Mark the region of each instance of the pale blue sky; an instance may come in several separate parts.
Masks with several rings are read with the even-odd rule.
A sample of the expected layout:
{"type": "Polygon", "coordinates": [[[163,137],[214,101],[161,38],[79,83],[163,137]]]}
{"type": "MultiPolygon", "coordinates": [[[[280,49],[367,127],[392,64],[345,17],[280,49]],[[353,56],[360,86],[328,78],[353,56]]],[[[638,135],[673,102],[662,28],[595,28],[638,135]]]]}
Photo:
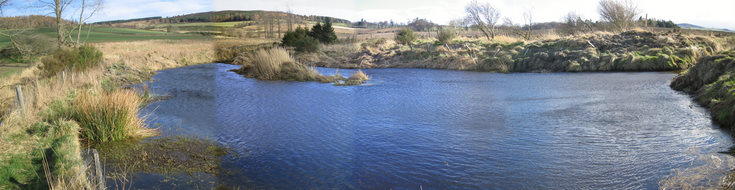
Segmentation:
{"type": "MultiPolygon", "coordinates": [[[[380,21],[392,19],[397,22],[405,22],[413,17],[426,18],[438,23],[445,24],[452,19],[460,18],[464,15],[463,8],[471,0],[209,0],[205,1],[199,0],[107,0],[104,11],[92,20],[96,21],[137,18],[155,16],[172,16],[190,13],[219,10],[272,10],[285,11],[289,9],[298,14],[321,15],[343,18],[354,21],[364,18],[369,21],[380,21]]],[[[673,0],[640,0],[635,2],[639,5],[639,9],[653,18],[669,19],[679,23],[691,23],[707,27],[735,29],[735,11],[730,10],[735,6],[735,0],[701,0],[695,1],[673,0]]],[[[517,22],[521,22],[523,12],[530,9],[534,14],[534,22],[558,21],[570,11],[574,11],[586,18],[597,20],[599,17],[597,13],[597,0],[486,0],[501,10],[501,17],[507,17],[517,22]]],[[[32,14],[39,11],[20,6],[18,2],[29,0],[17,0],[16,5],[5,10],[5,15],[17,15],[32,14]]]]}

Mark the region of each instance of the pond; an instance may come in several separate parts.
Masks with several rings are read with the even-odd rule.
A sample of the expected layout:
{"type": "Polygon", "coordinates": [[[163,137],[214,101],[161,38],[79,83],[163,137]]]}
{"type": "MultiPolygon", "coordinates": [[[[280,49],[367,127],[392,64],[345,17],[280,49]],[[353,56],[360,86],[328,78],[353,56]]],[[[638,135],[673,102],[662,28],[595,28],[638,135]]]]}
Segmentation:
{"type": "MultiPolygon", "coordinates": [[[[314,82],[261,81],[247,78],[227,70],[240,67],[226,64],[205,64],[162,71],[155,75],[149,87],[157,94],[169,96],[166,100],[155,102],[146,107],[143,114],[150,115],[149,124],[160,129],[164,136],[186,135],[210,139],[232,148],[232,153],[223,159],[223,174],[217,177],[216,184],[242,188],[311,189],[472,189],[476,188],[519,189],[555,188],[590,189],[624,189],[657,188],[659,181],[675,174],[675,170],[691,167],[701,155],[723,155],[716,152],[726,151],[733,145],[731,136],[712,124],[706,110],[698,106],[685,94],[671,90],[668,86],[675,73],[541,73],[505,74],[421,69],[371,69],[363,71],[374,79],[367,85],[346,87],[314,82]]],[[[334,74],[336,69],[318,68],[321,73],[334,74]]],[[[355,71],[339,69],[346,76],[355,71]]]]}

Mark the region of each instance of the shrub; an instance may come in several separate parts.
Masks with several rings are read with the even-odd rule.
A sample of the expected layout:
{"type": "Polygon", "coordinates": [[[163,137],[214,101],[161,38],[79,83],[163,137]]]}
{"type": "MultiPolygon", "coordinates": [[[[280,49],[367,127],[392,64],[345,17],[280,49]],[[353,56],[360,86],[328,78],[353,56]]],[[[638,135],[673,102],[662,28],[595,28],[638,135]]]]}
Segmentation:
{"type": "Polygon", "coordinates": [[[416,40],[417,38],[416,34],[410,29],[406,28],[401,30],[396,34],[395,39],[395,41],[403,45],[409,45],[410,48],[413,49],[412,44],[412,42],[416,40]]]}
{"type": "Polygon", "coordinates": [[[41,60],[43,64],[41,68],[42,71],[45,76],[52,76],[61,71],[66,70],[83,71],[91,67],[98,65],[102,60],[102,52],[95,48],[91,46],[80,46],[82,47],[71,49],[59,49],[55,51],[50,55],[41,60]]]}
{"type": "Polygon", "coordinates": [[[315,52],[319,50],[319,41],[311,37],[307,36],[297,41],[295,45],[296,51],[301,52],[315,52]]]}
{"type": "Polygon", "coordinates": [[[455,34],[453,30],[444,28],[438,31],[437,40],[442,44],[447,44],[452,41],[455,37],[455,34]]]}

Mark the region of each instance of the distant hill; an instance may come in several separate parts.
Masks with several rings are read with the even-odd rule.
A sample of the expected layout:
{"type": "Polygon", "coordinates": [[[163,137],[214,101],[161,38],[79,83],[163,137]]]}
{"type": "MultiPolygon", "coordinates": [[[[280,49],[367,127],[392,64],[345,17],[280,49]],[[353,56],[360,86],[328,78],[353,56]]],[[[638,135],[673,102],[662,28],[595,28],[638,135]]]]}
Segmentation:
{"type": "Polygon", "coordinates": [[[727,29],[722,29],[708,28],[692,24],[686,23],[679,23],[681,24],[677,24],[682,28],[694,29],[703,30],[707,30],[720,31],[731,32],[735,32],[735,31],[727,29]]]}
{"type": "Polygon", "coordinates": [[[679,23],[681,24],[677,24],[682,28],[698,29],[704,29],[706,28],[697,25],[686,23],[679,23]]]}
{"type": "MultiPolygon", "coordinates": [[[[0,28],[7,29],[33,28],[44,27],[52,27],[56,25],[56,20],[54,17],[39,15],[31,15],[27,16],[4,17],[0,17],[0,28]]],[[[66,23],[70,22],[65,20],[66,23]]]]}
{"type": "Polygon", "coordinates": [[[278,17],[282,18],[291,15],[303,20],[312,21],[321,21],[326,18],[331,19],[333,23],[337,23],[352,24],[349,20],[331,17],[319,16],[309,16],[293,14],[283,12],[255,10],[249,11],[239,11],[230,10],[226,11],[217,11],[196,13],[170,17],[153,17],[122,20],[103,21],[94,23],[94,24],[109,25],[122,25],[134,23],[185,23],[208,22],[218,22],[241,21],[256,21],[271,17],[278,17]]]}

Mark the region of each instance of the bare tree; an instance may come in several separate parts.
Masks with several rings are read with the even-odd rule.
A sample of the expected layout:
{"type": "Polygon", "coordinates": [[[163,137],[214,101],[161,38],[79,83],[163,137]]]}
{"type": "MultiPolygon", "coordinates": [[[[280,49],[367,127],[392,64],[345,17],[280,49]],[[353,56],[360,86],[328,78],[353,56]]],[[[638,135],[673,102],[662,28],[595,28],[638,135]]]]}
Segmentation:
{"type": "Polygon", "coordinates": [[[598,10],[602,20],[606,21],[612,24],[616,29],[621,30],[626,30],[631,28],[634,24],[634,19],[639,13],[637,6],[633,1],[629,0],[600,0],[598,10]]]}
{"type": "Polygon", "coordinates": [[[525,25],[526,23],[526,28],[527,28],[523,36],[526,40],[530,40],[532,35],[532,24],[533,18],[532,11],[533,10],[529,9],[523,14],[525,25]]]}
{"type": "Polygon", "coordinates": [[[8,5],[10,0],[0,0],[0,14],[2,14],[2,11],[4,7],[8,5]]]}
{"type": "Polygon", "coordinates": [[[64,29],[64,14],[73,1],[74,0],[40,0],[39,2],[42,7],[52,10],[55,16],[56,20],[57,37],[58,43],[58,47],[61,48],[66,42],[66,37],[64,29]]]}
{"type": "Polygon", "coordinates": [[[586,31],[588,32],[592,32],[592,21],[583,19],[580,15],[575,12],[570,12],[562,18],[563,24],[561,28],[561,32],[564,34],[571,35],[577,34],[577,33],[586,31]]]}
{"type": "Polygon", "coordinates": [[[524,37],[525,34],[523,29],[522,29],[520,24],[514,23],[511,18],[507,17],[504,17],[502,26],[503,26],[505,31],[508,32],[505,34],[511,36],[509,35],[524,37]]]}
{"type": "MultiPolygon", "coordinates": [[[[102,0],[82,0],[81,2],[81,6],[79,10],[80,14],[78,19],[78,23],[77,36],[75,46],[77,46],[80,44],[81,34],[83,29],[83,25],[92,17],[99,11],[103,8],[103,5],[104,1],[102,0]],[[85,11],[87,11],[86,13],[85,15],[85,11]]],[[[86,33],[89,34],[89,31],[86,33]]],[[[89,29],[91,30],[91,26],[89,29]]]]}
{"type": "Polygon", "coordinates": [[[474,0],[465,7],[466,17],[465,16],[467,23],[473,25],[477,28],[485,35],[487,39],[494,39],[496,32],[496,25],[498,21],[500,16],[500,12],[494,7],[488,3],[480,3],[476,0],[474,0]]]}
{"type": "Polygon", "coordinates": [[[287,9],[287,27],[287,31],[289,32],[293,30],[294,19],[294,15],[293,12],[289,6],[287,9]]]}

